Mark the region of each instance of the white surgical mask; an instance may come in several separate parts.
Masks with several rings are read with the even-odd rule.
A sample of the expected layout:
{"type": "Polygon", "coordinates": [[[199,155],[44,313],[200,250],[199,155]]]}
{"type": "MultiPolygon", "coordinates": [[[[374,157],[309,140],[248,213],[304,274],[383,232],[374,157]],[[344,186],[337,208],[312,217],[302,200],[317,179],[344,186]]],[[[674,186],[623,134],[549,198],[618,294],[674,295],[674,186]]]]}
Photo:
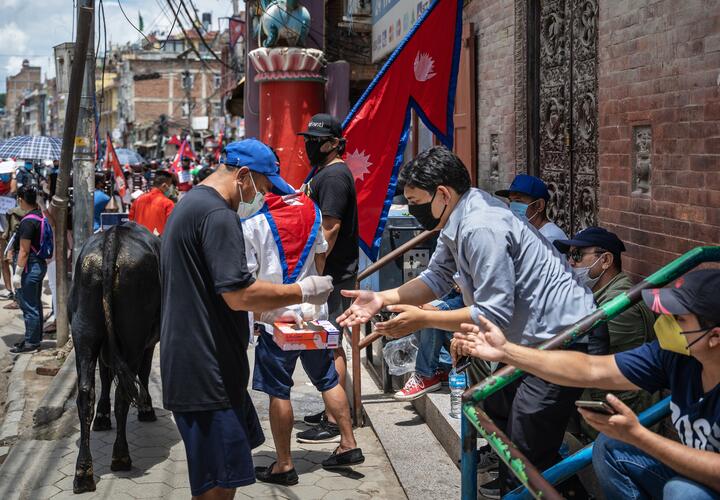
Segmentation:
{"type": "Polygon", "coordinates": [[[591,291],[603,275],[606,270],[605,268],[602,273],[595,278],[590,278],[590,272],[593,267],[601,260],[602,256],[600,256],[593,264],[587,267],[577,268],[579,267],[572,268],[573,273],[577,281],[582,285],[588,287],[591,291]]]}
{"type": "Polygon", "coordinates": [[[237,213],[241,219],[245,219],[250,217],[261,209],[265,202],[264,194],[259,192],[256,187],[252,176],[250,176],[253,187],[256,193],[252,201],[248,203],[244,202],[242,195],[242,189],[240,192],[241,201],[238,207],[237,213]]]}

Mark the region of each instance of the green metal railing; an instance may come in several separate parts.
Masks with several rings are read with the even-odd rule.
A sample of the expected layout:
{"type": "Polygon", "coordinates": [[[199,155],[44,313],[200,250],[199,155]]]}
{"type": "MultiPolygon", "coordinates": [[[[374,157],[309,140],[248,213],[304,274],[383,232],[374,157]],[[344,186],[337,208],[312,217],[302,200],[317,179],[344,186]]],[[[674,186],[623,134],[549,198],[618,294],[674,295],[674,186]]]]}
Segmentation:
{"type": "MultiPolygon", "coordinates": [[[[497,427],[478,404],[522,376],[525,372],[508,365],[467,390],[463,396],[463,415],[490,444],[498,455],[533,497],[538,498],[561,498],[557,492],[497,427]]],[[[720,246],[705,246],[693,249],[665,266],[630,289],[599,307],[596,311],[539,346],[541,350],[560,349],[565,348],[600,325],[614,318],[633,305],[641,300],[641,292],[646,289],[663,287],[704,262],[720,262],[720,246]]],[[[468,487],[463,486],[462,499],[477,498],[477,489],[468,487]]],[[[474,483],[468,478],[463,477],[463,485],[474,483]]],[[[475,449],[473,443],[468,441],[468,450],[475,449]]],[[[463,453],[463,460],[470,455],[463,453]]],[[[473,467],[463,467],[464,471],[473,467]]]]}

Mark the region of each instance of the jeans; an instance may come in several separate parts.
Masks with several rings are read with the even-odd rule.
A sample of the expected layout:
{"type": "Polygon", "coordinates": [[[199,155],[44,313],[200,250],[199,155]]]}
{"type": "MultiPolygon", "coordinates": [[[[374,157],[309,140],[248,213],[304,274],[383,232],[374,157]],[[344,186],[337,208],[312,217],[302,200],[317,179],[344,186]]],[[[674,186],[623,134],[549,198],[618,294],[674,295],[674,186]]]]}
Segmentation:
{"type": "Polygon", "coordinates": [[[42,337],[43,319],[42,286],[43,280],[47,271],[47,265],[45,261],[31,255],[28,258],[26,267],[21,277],[21,288],[17,292],[17,297],[18,303],[23,313],[25,328],[25,342],[32,345],[40,344],[42,337]]]}
{"type": "MultiPolygon", "coordinates": [[[[452,337],[452,333],[443,330],[433,329],[424,329],[414,334],[418,344],[418,351],[416,360],[415,371],[417,375],[424,377],[432,377],[441,366],[449,370],[452,364],[452,360],[450,355],[443,345],[446,340],[449,341],[452,337]]],[[[462,296],[455,292],[451,292],[441,300],[433,302],[432,305],[443,311],[458,309],[464,307],[462,296]]]]}
{"type": "Polygon", "coordinates": [[[678,475],[675,471],[633,446],[601,434],[595,443],[593,451],[593,465],[597,476],[603,479],[599,482],[607,499],[657,499],[672,500],[676,499],[689,500],[704,500],[719,499],[720,495],[710,489],[691,480],[678,475]]]}

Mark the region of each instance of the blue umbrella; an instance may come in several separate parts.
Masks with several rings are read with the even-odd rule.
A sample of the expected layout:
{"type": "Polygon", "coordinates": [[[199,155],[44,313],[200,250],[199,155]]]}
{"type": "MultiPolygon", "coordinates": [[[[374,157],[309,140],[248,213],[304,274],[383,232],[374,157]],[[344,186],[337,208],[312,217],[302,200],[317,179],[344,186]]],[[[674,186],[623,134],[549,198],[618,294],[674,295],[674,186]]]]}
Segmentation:
{"type": "Polygon", "coordinates": [[[119,161],[121,165],[129,164],[131,165],[144,163],[145,161],[141,155],[134,151],[129,149],[123,148],[117,148],[115,151],[117,155],[119,161]]]}
{"type": "Polygon", "coordinates": [[[17,136],[9,139],[0,145],[0,158],[11,158],[27,160],[59,160],[61,156],[61,138],[41,136],[17,136]]]}

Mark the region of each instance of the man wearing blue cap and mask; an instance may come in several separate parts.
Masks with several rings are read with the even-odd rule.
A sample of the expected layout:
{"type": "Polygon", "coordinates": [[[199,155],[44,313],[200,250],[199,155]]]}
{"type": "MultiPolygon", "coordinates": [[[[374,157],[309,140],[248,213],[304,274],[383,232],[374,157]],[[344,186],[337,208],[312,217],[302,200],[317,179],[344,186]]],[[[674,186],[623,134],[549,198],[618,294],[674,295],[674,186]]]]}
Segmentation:
{"type": "Polygon", "coordinates": [[[663,437],[642,426],[634,412],[613,395],[607,395],[606,400],[614,414],[608,415],[584,409],[579,410],[588,423],[602,433],[593,450],[593,465],[607,499],[639,499],[650,498],[700,500],[720,498],[720,293],[720,269],[693,271],[666,288],[643,290],[644,303],[659,316],[654,327],[658,340],[625,352],[607,356],[590,356],[579,352],[538,350],[508,342],[502,331],[487,319],[481,318],[477,325],[463,325],[464,332],[455,334],[453,355],[473,355],[485,360],[503,362],[560,385],[575,387],[594,387],[606,390],[636,390],[641,388],[651,392],[669,388],[671,395],[671,420],[678,434],[679,442],[663,437]]]}
{"type": "Polygon", "coordinates": [[[510,199],[510,208],[514,215],[521,219],[525,220],[537,229],[551,243],[558,239],[567,239],[566,235],[561,228],[547,218],[547,206],[550,196],[546,185],[540,178],[524,174],[518,174],[507,190],[496,191],[494,195],[510,199]]]}
{"type": "MultiPolygon", "coordinates": [[[[601,306],[632,287],[633,283],[623,271],[621,255],[626,249],[624,244],[617,235],[601,227],[589,227],[577,233],[572,239],[554,241],[554,246],[568,257],[568,261],[578,281],[592,290],[597,305],[601,306]]],[[[626,310],[608,322],[608,347],[603,353],[613,354],[635,348],[654,339],[653,328],[655,317],[645,304],[641,302],[626,310]]],[[[623,402],[637,412],[649,405],[650,399],[646,392],[624,391],[615,393],[623,402]]],[[[592,400],[604,397],[604,393],[593,390],[589,392],[592,400]]]]}
{"type": "Polygon", "coordinates": [[[192,496],[202,498],[232,498],[235,488],[256,482],[251,451],[265,440],[256,413],[247,391],[249,368],[246,352],[249,338],[248,311],[261,312],[298,303],[324,304],[333,288],[331,277],[309,276],[292,284],[284,285],[255,280],[247,268],[242,224],[237,214],[239,208],[249,211],[262,205],[264,193],[290,194],[295,191],[281,178],[274,153],[264,143],[251,139],[228,144],[218,170],[181,199],[168,219],[161,245],[162,310],[161,327],[161,371],[164,408],[172,410],[186,449],[192,496]]]}

